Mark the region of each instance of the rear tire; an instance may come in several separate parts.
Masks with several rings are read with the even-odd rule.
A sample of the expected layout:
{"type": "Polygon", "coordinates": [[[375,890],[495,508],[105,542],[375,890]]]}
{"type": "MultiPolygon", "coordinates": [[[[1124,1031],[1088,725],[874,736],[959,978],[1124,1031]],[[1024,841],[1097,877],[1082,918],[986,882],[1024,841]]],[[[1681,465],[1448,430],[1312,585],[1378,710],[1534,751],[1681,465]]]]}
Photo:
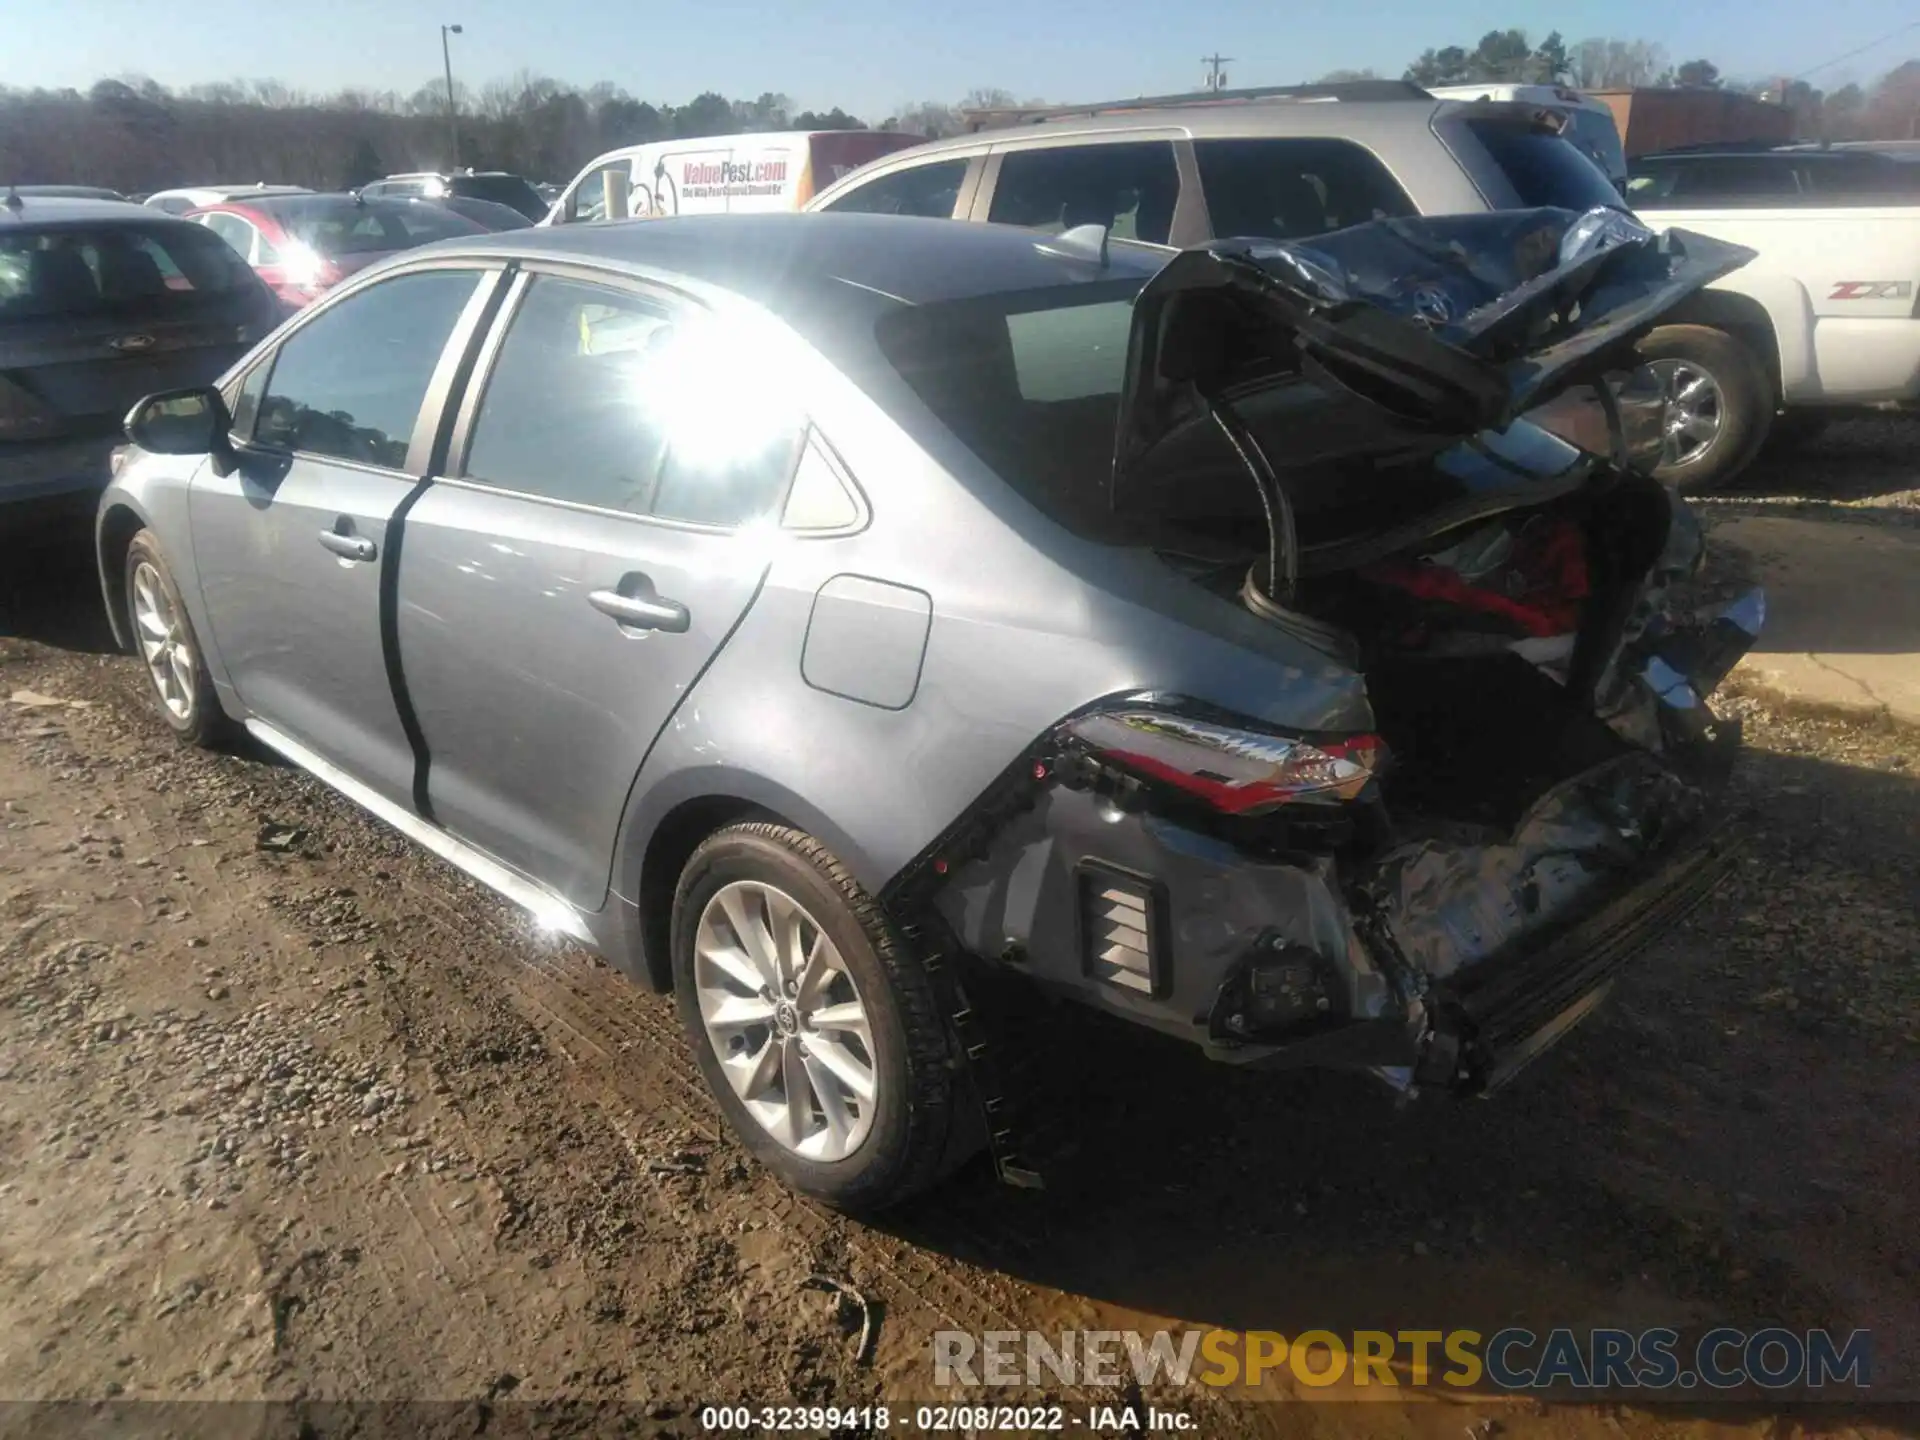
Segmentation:
{"type": "Polygon", "coordinates": [[[1723,486],[1750,463],[1767,437],[1774,411],[1771,385],[1761,362],[1743,342],[1723,331],[1702,325],[1676,325],[1657,328],[1638,345],[1639,358],[1661,376],[1669,391],[1663,458],[1653,474],[1664,483],[1684,491],[1707,492],[1723,486]]]}
{"type": "Polygon", "coordinates": [[[734,1131],[752,1153],[790,1187],[845,1211],[872,1211],[900,1202],[942,1176],[963,1088],[956,1085],[944,1026],[928,977],[894,932],[884,912],[817,839],[779,824],[747,823],[720,830],[697,848],[681,874],[674,902],[671,945],[677,1005],[701,1071],[734,1131]]]}
{"type": "Polygon", "coordinates": [[[152,532],[143,528],[132,538],[126,554],[124,575],[128,625],[162,719],[181,741],[203,748],[217,748],[232,736],[235,725],[222,710],[196,634],[179,591],[152,532]]]}

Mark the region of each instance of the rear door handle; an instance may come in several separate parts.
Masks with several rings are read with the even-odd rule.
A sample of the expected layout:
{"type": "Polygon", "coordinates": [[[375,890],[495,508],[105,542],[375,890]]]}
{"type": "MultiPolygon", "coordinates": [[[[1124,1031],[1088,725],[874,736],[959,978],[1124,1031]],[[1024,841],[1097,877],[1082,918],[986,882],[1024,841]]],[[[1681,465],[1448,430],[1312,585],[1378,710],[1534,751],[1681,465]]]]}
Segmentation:
{"type": "MultiPolygon", "coordinates": [[[[684,633],[689,629],[690,616],[686,605],[651,594],[651,585],[647,584],[648,595],[635,596],[604,589],[591,592],[587,598],[595,608],[619,621],[622,625],[671,633],[684,633]]],[[[641,580],[644,584],[644,577],[628,577],[641,580]]]]}
{"type": "Polygon", "coordinates": [[[319,539],[324,548],[345,559],[353,561],[371,561],[377,556],[377,547],[372,540],[350,533],[344,533],[338,529],[320,531],[319,539]]]}

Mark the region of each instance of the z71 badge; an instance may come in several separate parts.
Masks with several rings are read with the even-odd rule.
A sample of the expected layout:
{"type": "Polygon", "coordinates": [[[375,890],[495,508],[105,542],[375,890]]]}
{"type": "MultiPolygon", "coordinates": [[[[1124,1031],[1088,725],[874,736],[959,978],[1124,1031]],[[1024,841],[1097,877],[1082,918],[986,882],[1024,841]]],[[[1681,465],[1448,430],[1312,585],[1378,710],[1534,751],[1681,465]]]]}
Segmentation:
{"type": "Polygon", "coordinates": [[[1829,296],[1830,300],[1883,300],[1908,298],[1912,292],[1912,282],[1905,280],[1892,281],[1844,281],[1837,284],[1829,296]]]}

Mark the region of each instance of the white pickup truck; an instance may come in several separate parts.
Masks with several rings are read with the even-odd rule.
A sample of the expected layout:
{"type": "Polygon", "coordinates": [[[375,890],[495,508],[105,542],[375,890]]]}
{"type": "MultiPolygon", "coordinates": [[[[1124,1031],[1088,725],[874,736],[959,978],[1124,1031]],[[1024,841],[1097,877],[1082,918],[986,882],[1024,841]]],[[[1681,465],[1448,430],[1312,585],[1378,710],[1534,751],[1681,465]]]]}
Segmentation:
{"type": "Polygon", "coordinates": [[[1682,228],[1751,247],[1758,257],[1683,306],[1640,347],[1667,385],[1669,402],[1662,476],[1693,489],[1711,489],[1749,462],[1776,423],[1810,433],[1834,410],[1876,404],[1920,405],[1920,165],[1860,151],[1785,150],[1675,152],[1633,161],[1628,195],[1636,212],[1655,228],[1682,228]]]}

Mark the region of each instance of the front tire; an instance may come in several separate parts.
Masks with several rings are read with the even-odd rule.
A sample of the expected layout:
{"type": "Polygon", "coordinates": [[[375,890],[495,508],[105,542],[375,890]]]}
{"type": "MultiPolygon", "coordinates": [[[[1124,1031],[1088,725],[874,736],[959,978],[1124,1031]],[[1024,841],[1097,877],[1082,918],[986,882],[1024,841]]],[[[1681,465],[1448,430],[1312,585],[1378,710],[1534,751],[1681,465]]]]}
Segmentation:
{"type": "Polygon", "coordinates": [[[792,1188],[842,1210],[872,1211],[906,1199],[939,1179],[958,1100],[944,1027],[928,977],[902,944],[880,907],[820,842],[793,827],[753,822],[720,830],[697,849],[681,874],[674,903],[671,944],[677,1005],[703,1075],[737,1135],[755,1156],[792,1188]]]}
{"type": "Polygon", "coordinates": [[[1656,328],[1638,346],[1639,359],[1659,377],[1666,392],[1667,408],[1661,459],[1654,477],[1682,491],[1705,492],[1722,487],[1751,462],[1769,433],[1774,411],[1771,385],[1760,361],[1744,343],[1723,331],[1700,325],[1675,325],[1656,328]]]}
{"type": "Polygon", "coordinates": [[[183,742],[204,748],[216,748],[232,734],[233,724],[222,710],[197,637],[179,591],[152,532],[143,528],[131,540],[125,559],[125,591],[130,629],[162,718],[183,742]]]}

